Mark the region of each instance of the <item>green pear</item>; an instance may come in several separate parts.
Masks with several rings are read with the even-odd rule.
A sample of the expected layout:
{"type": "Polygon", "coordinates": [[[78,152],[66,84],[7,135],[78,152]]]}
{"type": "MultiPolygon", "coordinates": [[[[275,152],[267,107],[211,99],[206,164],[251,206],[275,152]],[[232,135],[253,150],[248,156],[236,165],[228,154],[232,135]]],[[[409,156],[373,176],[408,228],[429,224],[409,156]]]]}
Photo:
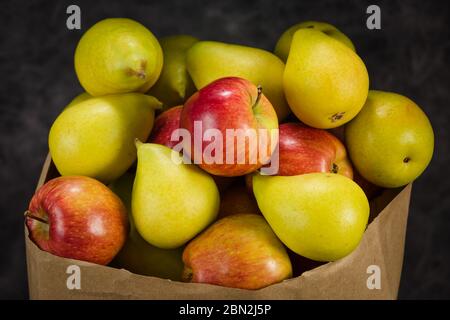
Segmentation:
{"type": "Polygon", "coordinates": [[[370,90],[367,100],[362,110],[351,122],[346,125],[345,138],[352,163],[356,166],[359,173],[367,180],[376,185],[389,188],[399,187],[407,184],[414,180],[423,172],[430,162],[433,154],[434,144],[434,135],[432,127],[427,117],[417,104],[406,97],[394,93],[370,90]]]}
{"type": "Polygon", "coordinates": [[[175,249],[161,249],[151,245],[144,240],[137,231],[131,213],[131,204],[133,183],[135,178],[135,174],[127,172],[109,186],[122,200],[126,207],[128,212],[128,216],[130,224],[130,232],[125,244],[113,261],[113,265],[120,268],[124,268],[134,273],[180,281],[183,268],[182,255],[183,247],[175,249]]]}
{"type": "Polygon", "coordinates": [[[160,102],[154,97],[138,93],[130,93],[126,94],[112,95],[85,99],[64,110],[57,118],[50,129],[49,140],[49,148],[53,161],[61,175],[80,175],[92,177],[106,183],[114,180],[123,174],[133,163],[136,159],[136,149],[134,143],[136,138],[146,140],[150,133],[153,125],[155,108],[160,108],[160,102]]]}
{"type": "Polygon", "coordinates": [[[160,39],[160,44],[162,48],[164,57],[164,64],[159,79],[148,93],[157,98],[163,103],[163,110],[167,109],[171,107],[183,104],[187,98],[195,92],[195,87],[187,71],[185,61],[186,51],[195,43],[199,40],[189,35],[176,35],[163,38],[160,39]]]}
{"type": "Polygon", "coordinates": [[[332,25],[327,23],[314,21],[304,21],[306,22],[299,23],[292,26],[283,33],[277,43],[274,52],[278,57],[284,61],[286,61],[288,57],[290,49],[293,36],[297,30],[304,28],[318,30],[331,37],[341,42],[355,52],[355,48],[351,40],[347,36],[332,25]]]}
{"type": "Polygon", "coordinates": [[[320,31],[311,29],[300,29],[294,34],[283,78],[283,85],[286,97],[292,112],[304,123],[310,126],[323,129],[328,129],[340,126],[349,121],[360,111],[367,97],[369,85],[369,80],[367,70],[363,62],[357,54],[341,42],[320,31]]]}
{"type": "Polygon", "coordinates": [[[237,45],[211,41],[200,41],[195,44],[188,50],[186,58],[187,67],[188,71],[192,78],[197,89],[200,89],[213,81],[223,77],[234,76],[244,78],[252,82],[256,85],[261,85],[264,93],[271,103],[276,111],[279,120],[284,119],[290,112],[283,93],[282,81],[284,68],[284,64],[278,57],[271,53],[261,49],[237,45]]]}
{"type": "Polygon", "coordinates": [[[137,170],[132,193],[132,213],[137,230],[146,241],[159,248],[170,249],[182,246],[210,224],[217,217],[219,206],[219,193],[216,185],[212,177],[193,164],[183,163],[183,158],[180,154],[165,146],[151,143],[145,144],[138,141],[136,144],[138,153],[137,170]]]}
{"type": "Polygon", "coordinates": [[[253,175],[253,189],[259,208],[277,236],[287,247],[296,253],[307,258],[318,261],[334,261],[347,255],[355,249],[359,243],[367,226],[369,214],[369,203],[364,192],[354,181],[340,174],[324,173],[311,173],[293,176],[271,176],[253,175]]]}

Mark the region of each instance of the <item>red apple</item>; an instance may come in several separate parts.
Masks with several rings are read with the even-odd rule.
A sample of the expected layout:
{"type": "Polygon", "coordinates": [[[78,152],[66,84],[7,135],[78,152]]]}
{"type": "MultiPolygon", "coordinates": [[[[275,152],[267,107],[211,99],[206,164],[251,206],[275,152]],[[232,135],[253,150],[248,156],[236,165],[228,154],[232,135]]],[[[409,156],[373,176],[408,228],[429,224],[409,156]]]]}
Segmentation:
{"type": "MultiPolygon", "coordinates": [[[[169,109],[159,115],[156,119],[150,136],[147,142],[160,144],[172,148],[178,144],[182,139],[182,138],[172,141],[171,137],[174,130],[179,129],[180,125],[180,117],[182,110],[183,106],[177,106],[169,109]]],[[[216,176],[212,175],[213,178],[219,190],[223,191],[229,187],[234,180],[234,178],[230,177],[226,177],[216,176]]]]}
{"type": "Polygon", "coordinates": [[[264,90],[247,80],[235,77],[220,78],[204,87],[187,100],[181,114],[181,127],[189,131],[191,138],[191,146],[187,148],[193,161],[206,171],[212,174],[222,176],[241,176],[258,169],[269,160],[270,156],[276,145],[274,130],[278,128],[278,121],[274,108],[261,91],[264,90]],[[253,144],[247,138],[239,139],[235,136],[230,136],[229,133],[238,133],[239,128],[243,132],[254,134],[253,144]],[[209,132],[219,132],[221,136],[214,136],[208,140],[204,135],[209,132]],[[266,148],[262,148],[261,152],[258,152],[260,141],[266,141],[266,148]],[[212,147],[218,143],[222,145],[222,149],[212,147]],[[227,144],[227,136],[230,137],[227,144]]]}
{"type": "Polygon", "coordinates": [[[333,135],[325,130],[308,127],[299,123],[286,123],[280,125],[279,132],[279,170],[278,175],[286,176],[317,172],[332,172],[341,174],[352,179],[353,175],[353,170],[345,148],[341,141],[333,135]]]}
{"type": "Polygon", "coordinates": [[[184,281],[199,283],[206,283],[244,289],[258,289],[279,282],[292,276],[292,266],[285,248],[261,215],[251,214],[237,214],[220,219],[188,244],[183,253],[183,261],[185,265],[182,277],[184,281]]]}
{"type": "Polygon", "coordinates": [[[126,239],[128,228],[127,215],[126,210],[121,200],[108,187],[96,180],[88,177],[78,176],[63,176],[51,180],[39,188],[31,200],[26,216],[26,224],[28,228],[30,239],[42,249],[58,256],[86,261],[104,265],[108,264],[120,250],[126,239]]]}
{"type": "Polygon", "coordinates": [[[171,140],[171,136],[174,130],[178,129],[180,125],[180,117],[183,106],[177,106],[167,110],[159,115],[155,120],[151,135],[147,142],[160,144],[172,148],[179,143],[179,140],[173,141],[171,140]]]}
{"type": "MultiPolygon", "coordinates": [[[[297,175],[315,172],[331,172],[338,173],[353,179],[353,171],[352,166],[348,158],[345,147],[339,139],[327,131],[322,129],[311,128],[301,123],[284,123],[279,126],[279,166],[278,175],[284,176],[297,175]]],[[[252,175],[248,174],[245,178],[248,193],[253,194],[252,181],[252,175]]]]}

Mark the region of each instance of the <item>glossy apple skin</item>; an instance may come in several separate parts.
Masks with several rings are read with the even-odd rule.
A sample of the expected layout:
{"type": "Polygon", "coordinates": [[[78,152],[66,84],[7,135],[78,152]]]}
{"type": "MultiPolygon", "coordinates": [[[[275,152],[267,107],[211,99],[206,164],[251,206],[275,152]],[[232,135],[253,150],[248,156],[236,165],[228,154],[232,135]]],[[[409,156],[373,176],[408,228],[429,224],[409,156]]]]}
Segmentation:
{"type": "Polygon", "coordinates": [[[334,172],[346,176],[351,179],[353,178],[353,171],[352,166],[348,158],[345,147],[338,138],[325,130],[313,128],[307,126],[299,123],[286,123],[279,126],[279,156],[280,162],[278,175],[287,176],[318,172],[334,172]]]}
{"type": "MultiPolygon", "coordinates": [[[[311,128],[301,123],[296,122],[294,123],[284,123],[279,126],[279,170],[277,175],[286,176],[297,175],[316,172],[334,172],[346,176],[353,180],[353,169],[350,161],[349,161],[345,147],[339,139],[327,131],[322,129],[311,128]]],[[[248,193],[253,195],[252,178],[252,174],[248,174],[245,178],[248,193]]]]}
{"type": "Polygon", "coordinates": [[[183,272],[183,280],[198,283],[206,283],[244,289],[258,289],[279,282],[292,276],[292,266],[285,248],[262,216],[253,214],[237,214],[220,219],[199,236],[190,242],[183,252],[183,261],[185,265],[183,272]]]}
{"type": "Polygon", "coordinates": [[[183,106],[176,106],[165,111],[156,117],[152,131],[152,132],[147,142],[160,144],[172,148],[179,143],[179,140],[171,141],[171,136],[173,131],[179,128],[180,124],[180,117],[183,106]]]}
{"type": "Polygon", "coordinates": [[[94,179],[82,176],[66,176],[53,179],[44,184],[34,195],[29,205],[28,214],[47,221],[47,224],[32,218],[26,217],[26,224],[28,228],[30,239],[37,244],[39,248],[58,256],[91,262],[103,265],[108,264],[120,250],[124,243],[128,232],[127,213],[122,201],[105,185],[94,179]]]}
{"type": "MultiPolygon", "coordinates": [[[[245,151],[236,147],[238,139],[234,139],[235,148],[234,155],[234,163],[226,164],[226,153],[231,151],[226,149],[226,129],[254,129],[267,128],[267,142],[271,139],[270,129],[278,129],[278,120],[274,108],[266,97],[262,93],[258,103],[254,107],[258,94],[258,89],[254,84],[245,79],[234,77],[226,77],[212,82],[190,97],[186,102],[182,111],[180,126],[188,130],[191,134],[192,142],[191,158],[194,159],[195,152],[199,152],[202,156],[200,167],[211,174],[222,176],[240,176],[259,169],[263,164],[258,156],[258,163],[249,163],[250,155],[258,151],[256,146],[253,150],[249,150],[249,145],[247,140],[245,151]],[[222,157],[223,164],[214,163],[210,164],[205,163],[203,156],[204,150],[212,141],[204,141],[196,149],[194,143],[194,121],[202,121],[202,134],[209,129],[217,129],[222,133],[224,153],[222,157]],[[245,152],[245,164],[237,164],[237,152],[245,152]]],[[[266,154],[270,156],[273,150],[269,142],[266,154]]]]}

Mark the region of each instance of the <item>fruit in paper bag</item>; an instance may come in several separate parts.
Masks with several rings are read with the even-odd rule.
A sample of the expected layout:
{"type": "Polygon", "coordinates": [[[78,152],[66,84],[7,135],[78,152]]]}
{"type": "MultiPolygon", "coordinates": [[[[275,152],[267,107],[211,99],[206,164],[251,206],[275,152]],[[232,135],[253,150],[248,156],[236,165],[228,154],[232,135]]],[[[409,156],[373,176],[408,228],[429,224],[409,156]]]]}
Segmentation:
{"type": "Polygon", "coordinates": [[[280,125],[279,140],[279,170],[278,175],[285,176],[316,172],[326,172],[339,173],[352,179],[353,175],[353,171],[344,145],[333,135],[325,130],[308,127],[299,123],[285,123],[280,125]]]}
{"type": "Polygon", "coordinates": [[[204,87],[188,99],[183,108],[180,120],[180,127],[189,131],[191,139],[189,154],[194,163],[198,163],[201,168],[211,174],[228,177],[244,175],[257,169],[269,160],[276,145],[278,123],[276,114],[274,109],[262,91],[249,81],[241,78],[230,77],[217,80],[204,87]],[[206,140],[207,133],[214,133],[212,138],[206,140]],[[265,145],[260,141],[266,141],[265,145]]]}
{"type": "Polygon", "coordinates": [[[121,198],[127,209],[130,225],[130,229],[128,237],[124,245],[114,260],[114,265],[118,267],[127,269],[131,272],[144,275],[158,277],[177,281],[181,280],[181,274],[183,269],[182,256],[183,248],[171,249],[161,249],[151,245],[144,240],[137,231],[133,221],[131,210],[131,200],[132,190],[135,174],[127,172],[117,180],[112,183],[109,187],[121,198]]]}
{"type": "Polygon", "coordinates": [[[393,188],[403,186],[414,180],[425,170],[432,158],[434,146],[434,134],[430,122],[425,114],[416,103],[405,97],[394,93],[378,91],[370,91],[367,101],[360,113],[346,126],[345,135],[349,153],[353,163],[361,175],[370,182],[381,187],[393,188]]]}
{"type": "Polygon", "coordinates": [[[97,23],[87,30],[80,40],[75,52],[75,70],[81,85],[90,94],[94,96],[132,92],[147,92],[159,77],[163,63],[163,54],[159,42],[147,28],[134,20],[123,18],[108,18],[97,23]]]}
{"type": "Polygon", "coordinates": [[[218,190],[212,177],[193,164],[186,164],[182,162],[182,156],[168,147],[153,143],[144,144],[137,141],[138,157],[136,176],[133,187],[132,198],[132,214],[137,229],[141,236],[149,243],[157,247],[165,249],[172,249],[182,246],[210,224],[217,216],[220,201],[218,190]]]}
{"type": "Polygon", "coordinates": [[[160,106],[159,101],[150,96],[137,93],[96,97],[84,100],[64,110],[57,118],[50,129],[49,138],[49,147],[52,158],[61,175],[79,175],[88,176],[104,182],[111,182],[120,176],[132,165],[136,158],[136,149],[134,144],[135,138],[147,140],[153,125],[154,109],[160,106]]]}
{"type": "Polygon", "coordinates": [[[296,253],[307,258],[318,261],[334,261],[344,257],[353,251],[359,243],[367,226],[369,214],[369,203],[363,191],[357,184],[347,177],[338,174],[324,173],[311,173],[295,176],[271,176],[253,175],[253,189],[259,208],[279,239],[290,249],[296,253]]]}
{"type": "Polygon", "coordinates": [[[188,244],[183,253],[183,259],[185,266],[183,273],[183,279],[188,282],[205,283],[244,289],[259,289],[291,277],[292,269],[289,257],[283,245],[278,239],[262,216],[253,214],[236,214],[219,220],[188,244]]]}
{"type": "Polygon", "coordinates": [[[283,78],[283,87],[289,105],[293,113],[304,123],[310,126],[323,129],[338,127],[351,120],[361,109],[367,97],[369,85],[368,71],[359,56],[345,45],[320,31],[309,29],[300,29],[294,34],[283,78]]]}
{"type": "Polygon", "coordinates": [[[284,64],[278,57],[271,53],[261,49],[244,46],[211,41],[200,41],[193,45],[187,52],[186,61],[188,71],[192,78],[197,89],[201,89],[215,80],[226,77],[238,77],[246,79],[250,81],[255,85],[261,85],[264,93],[276,111],[277,115],[280,120],[284,119],[290,112],[284,96],[282,82],[283,76],[284,64]]]}
{"type": "Polygon", "coordinates": [[[120,250],[126,239],[128,228],[126,209],[119,197],[99,181],[88,177],[78,176],[60,177],[50,180],[37,190],[30,203],[26,216],[26,224],[28,228],[30,239],[34,242],[43,250],[62,257],[81,260],[104,265],[108,264],[120,250]]]}

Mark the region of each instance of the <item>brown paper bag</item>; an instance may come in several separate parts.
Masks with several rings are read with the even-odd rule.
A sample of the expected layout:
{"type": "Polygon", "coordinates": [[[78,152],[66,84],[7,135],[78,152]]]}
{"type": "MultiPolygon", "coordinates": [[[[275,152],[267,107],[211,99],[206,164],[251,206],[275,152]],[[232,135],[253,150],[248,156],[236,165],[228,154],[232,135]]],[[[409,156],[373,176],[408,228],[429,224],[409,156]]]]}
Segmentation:
{"type": "MultiPolygon", "coordinates": [[[[28,233],[25,229],[29,289],[30,299],[397,299],[403,259],[405,236],[411,188],[411,184],[403,188],[388,190],[371,202],[371,221],[360,244],[354,252],[344,258],[305,272],[301,276],[258,290],[243,290],[204,284],[182,283],[153,277],[137,275],[124,270],[55,256],[39,249],[28,237],[28,233]]],[[[58,175],[49,155],[43,168],[38,187],[50,179],[58,175]]]]}

